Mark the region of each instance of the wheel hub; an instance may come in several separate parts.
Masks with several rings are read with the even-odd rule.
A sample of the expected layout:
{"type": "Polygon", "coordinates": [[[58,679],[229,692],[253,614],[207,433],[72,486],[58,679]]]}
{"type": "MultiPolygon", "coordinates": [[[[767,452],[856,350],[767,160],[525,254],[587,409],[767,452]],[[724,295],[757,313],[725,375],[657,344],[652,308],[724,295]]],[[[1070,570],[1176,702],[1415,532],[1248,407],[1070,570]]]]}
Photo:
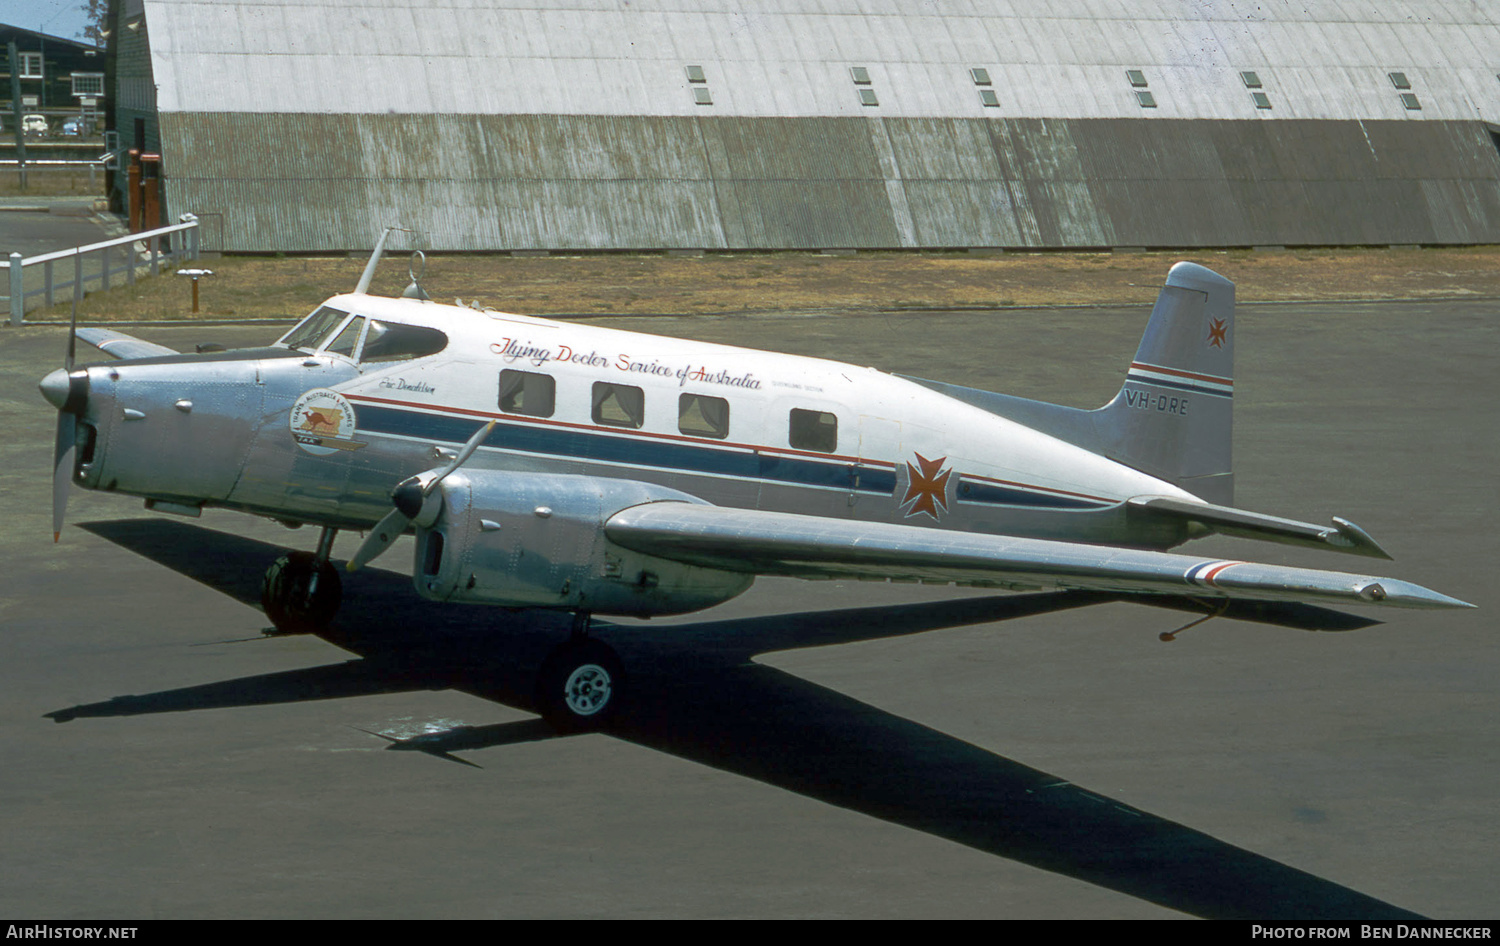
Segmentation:
{"type": "Polygon", "coordinates": [[[564,685],[564,701],[569,710],[580,716],[591,716],[599,712],[608,704],[611,694],[611,682],[609,673],[606,669],[596,664],[585,664],[576,668],[569,676],[564,685]]]}

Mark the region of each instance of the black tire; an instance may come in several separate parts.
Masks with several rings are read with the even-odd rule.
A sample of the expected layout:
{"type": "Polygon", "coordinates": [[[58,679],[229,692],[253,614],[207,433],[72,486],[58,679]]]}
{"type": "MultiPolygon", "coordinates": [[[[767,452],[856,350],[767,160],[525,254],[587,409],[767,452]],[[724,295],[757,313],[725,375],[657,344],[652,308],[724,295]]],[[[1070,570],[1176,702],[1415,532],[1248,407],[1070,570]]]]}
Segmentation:
{"type": "Polygon", "coordinates": [[[579,642],[570,642],[559,647],[544,661],[538,677],[535,701],[538,712],[558,732],[568,733],[595,730],[607,724],[616,714],[625,689],[625,676],[622,663],[612,649],[598,641],[586,640],[579,642]]]}
{"type": "Polygon", "coordinates": [[[312,552],[294,551],[281,556],[268,568],[263,582],[262,607],[278,634],[316,633],[327,628],[340,606],[342,598],[341,580],[336,568],[329,561],[318,565],[312,552]]]}

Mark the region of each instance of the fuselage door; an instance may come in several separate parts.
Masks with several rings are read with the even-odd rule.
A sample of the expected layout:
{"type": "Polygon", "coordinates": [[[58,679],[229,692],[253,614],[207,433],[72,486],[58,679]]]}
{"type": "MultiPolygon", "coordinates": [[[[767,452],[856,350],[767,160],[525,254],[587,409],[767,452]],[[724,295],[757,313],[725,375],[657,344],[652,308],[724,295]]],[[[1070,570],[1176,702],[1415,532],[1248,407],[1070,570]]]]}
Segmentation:
{"type": "Polygon", "coordinates": [[[902,454],[902,426],[900,422],[873,415],[859,415],[858,465],[852,470],[848,505],[851,517],[869,520],[883,520],[892,517],[895,469],[902,454]]]}

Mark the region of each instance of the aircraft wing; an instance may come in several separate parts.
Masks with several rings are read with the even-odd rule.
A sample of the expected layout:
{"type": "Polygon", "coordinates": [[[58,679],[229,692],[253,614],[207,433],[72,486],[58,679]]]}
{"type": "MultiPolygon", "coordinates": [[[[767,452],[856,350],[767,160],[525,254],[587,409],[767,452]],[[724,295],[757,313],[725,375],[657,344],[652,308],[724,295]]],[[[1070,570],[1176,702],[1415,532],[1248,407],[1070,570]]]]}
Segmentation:
{"type": "Polygon", "coordinates": [[[677,502],[657,502],[627,508],[608,519],[604,530],[611,541],[633,550],[691,564],[732,571],[806,578],[854,578],[908,580],[1027,590],[1054,588],[1194,597],[1378,605],[1412,608],[1464,608],[1472,605],[1412,583],[1389,578],[1069,542],[977,534],[886,523],[871,523],[677,502]]]}
{"type": "Polygon", "coordinates": [[[178,354],[177,351],[168,347],[148,342],[120,332],[99,328],[81,328],[76,330],[77,337],[117,359],[130,359],[178,354]]]}

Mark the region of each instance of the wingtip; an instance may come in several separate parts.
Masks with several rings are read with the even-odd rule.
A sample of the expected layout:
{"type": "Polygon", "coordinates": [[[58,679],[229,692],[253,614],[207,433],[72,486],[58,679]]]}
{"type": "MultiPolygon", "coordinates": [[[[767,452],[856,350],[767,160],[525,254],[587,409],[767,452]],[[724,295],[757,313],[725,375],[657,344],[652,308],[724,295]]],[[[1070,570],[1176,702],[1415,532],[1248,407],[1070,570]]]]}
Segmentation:
{"type": "Polygon", "coordinates": [[[1356,591],[1358,596],[1367,601],[1401,607],[1427,609],[1476,609],[1476,605],[1441,593],[1417,584],[1393,579],[1378,579],[1368,583],[1356,591]]]}

